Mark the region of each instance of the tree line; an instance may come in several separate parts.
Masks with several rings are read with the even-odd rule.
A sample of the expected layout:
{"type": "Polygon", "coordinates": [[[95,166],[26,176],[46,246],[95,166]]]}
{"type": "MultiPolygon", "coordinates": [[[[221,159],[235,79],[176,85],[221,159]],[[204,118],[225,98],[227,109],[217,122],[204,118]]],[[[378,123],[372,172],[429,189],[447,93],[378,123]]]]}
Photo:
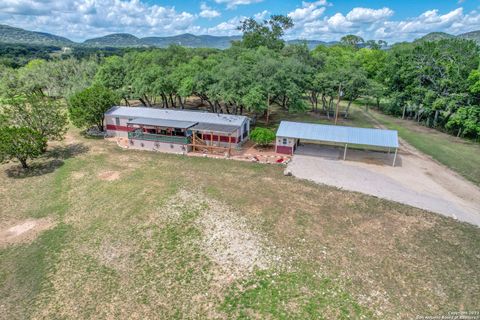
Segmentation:
{"type": "Polygon", "coordinates": [[[57,59],[34,59],[18,69],[0,65],[0,97],[2,104],[0,123],[3,128],[29,127],[47,140],[56,136],[42,134],[42,127],[33,127],[24,119],[11,116],[19,112],[30,114],[39,106],[42,111],[48,106],[50,111],[38,114],[54,114],[62,129],[67,123],[64,105],[68,106],[70,121],[80,127],[98,126],[101,130],[103,112],[110,106],[121,101],[127,105],[133,100],[139,100],[144,106],[162,108],[185,108],[186,98],[196,96],[214,113],[243,114],[264,117],[268,124],[273,105],[290,112],[310,112],[322,113],[327,117],[333,117],[339,98],[346,104],[341,116],[348,117],[352,104],[362,98],[372,102],[379,110],[460,136],[479,139],[480,133],[480,48],[472,41],[453,39],[430,42],[401,43],[388,47],[384,41],[366,41],[355,35],[344,36],[338,46],[320,46],[310,51],[306,44],[287,45],[282,39],[285,31],[293,26],[292,20],[284,16],[273,16],[268,20],[261,22],[251,19],[244,20],[239,27],[244,37],[225,50],[197,49],[174,46],[164,49],[133,49],[109,56],[95,55],[57,59]]]}

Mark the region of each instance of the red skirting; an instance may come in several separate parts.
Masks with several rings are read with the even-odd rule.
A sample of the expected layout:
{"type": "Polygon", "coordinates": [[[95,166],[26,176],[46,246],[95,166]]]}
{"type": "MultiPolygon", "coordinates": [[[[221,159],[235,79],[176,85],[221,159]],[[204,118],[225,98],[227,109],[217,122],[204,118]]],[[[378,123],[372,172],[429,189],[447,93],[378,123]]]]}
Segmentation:
{"type": "Polygon", "coordinates": [[[118,126],[109,124],[106,126],[107,130],[120,131],[124,131],[129,132],[127,131],[131,131],[135,128],[131,128],[126,126],[118,126]]]}
{"type": "MultiPolygon", "coordinates": [[[[220,136],[220,142],[223,142],[228,143],[229,141],[229,137],[227,136],[220,136]]],[[[212,139],[210,136],[210,134],[203,134],[203,140],[209,142],[207,141],[211,141],[212,139]]],[[[219,136],[217,135],[213,135],[213,142],[218,142],[219,136]]],[[[236,143],[237,139],[237,138],[232,136],[231,139],[231,143],[236,143]]],[[[199,137],[201,137],[201,134],[198,134],[199,137]]]]}
{"type": "Polygon", "coordinates": [[[278,146],[277,144],[276,148],[276,152],[282,154],[292,155],[293,154],[293,150],[292,147],[286,146],[278,146]]]}

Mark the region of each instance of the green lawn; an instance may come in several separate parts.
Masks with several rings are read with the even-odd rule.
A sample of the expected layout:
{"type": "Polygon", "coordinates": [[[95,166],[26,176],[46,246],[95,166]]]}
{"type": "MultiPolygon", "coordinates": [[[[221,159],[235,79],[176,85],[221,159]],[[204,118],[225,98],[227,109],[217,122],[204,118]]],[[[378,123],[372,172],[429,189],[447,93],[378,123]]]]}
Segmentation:
{"type": "MultiPolygon", "coordinates": [[[[419,150],[465,177],[476,184],[480,186],[480,144],[446,134],[433,129],[427,128],[419,125],[413,121],[396,118],[380,113],[374,110],[370,110],[369,113],[373,118],[390,129],[398,130],[400,137],[419,150]]],[[[360,106],[355,108],[360,111],[360,106]]]]}
{"type": "Polygon", "coordinates": [[[281,319],[402,319],[425,315],[441,315],[458,310],[476,310],[480,296],[480,232],[478,228],[420,210],[372,197],[285,177],[281,166],[123,150],[106,141],[83,138],[74,130],[65,142],[46,158],[35,161],[34,169],[25,174],[14,164],[0,165],[0,229],[33,218],[48,217],[56,223],[53,228],[24,241],[0,247],[0,317],[8,319],[96,318],[134,319],[201,318],[234,319],[260,318],[281,319]]]}

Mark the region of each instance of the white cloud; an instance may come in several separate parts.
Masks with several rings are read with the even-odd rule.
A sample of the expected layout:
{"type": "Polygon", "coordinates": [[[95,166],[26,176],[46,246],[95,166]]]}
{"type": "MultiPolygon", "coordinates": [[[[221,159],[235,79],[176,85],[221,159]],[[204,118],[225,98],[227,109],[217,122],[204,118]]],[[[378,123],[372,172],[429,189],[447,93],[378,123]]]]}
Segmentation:
{"type": "Polygon", "coordinates": [[[199,14],[201,17],[210,19],[213,18],[218,17],[222,14],[220,12],[211,8],[205,3],[201,3],[200,8],[201,10],[199,14]]]}
{"type": "Polygon", "coordinates": [[[327,26],[331,32],[349,32],[351,27],[353,26],[353,22],[349,21],[347,17],[340,13],[336,13],[336,14],[326,20],[327,26]]]}
{"type": "Polygon", "coordinates": [[[403,21],[398,24],[399,32],[416,33],[416,32],[429,31],[435,29],[447,28],[457,21],[461,21],[463,18],[463,8],[459,8],[444,15],[439,15],[437,10],[433,10],[427,11],[422,14],[418,17],[409,21],[403,21]]]}
{"type": "Polygon", "coordinates": [[[240,17],[236,17],[232,18],[206,30],[208,34],[223,36],[229,36],[240,35],[241,33],[238,29],[238,27],[241,23],[244,20],[248,18],[244,16],[238,16],[240,17]]]}
{"type": "Polygon", "coordinates": [[[461,7],[446,13],[442,14],[437,10],[429,10],[415,17],[403,20],[393,20],[394,11],[389,8],[381,8],[377,9],[356,7],[346,14],[338,12],[325,16],[328,3],[322,4],[316,2],[303,2],[302,7],[296,9],[288,14],[296,24],[293,30],[287,31],[287,39],[297,38],[316,39],[328,41],[337,40],[345,34],[355,34],[368,39],[383,39],[391,42],[412,40],[434,31],[440,31],[457,34],[480,29],[480,13],[476,11],[465,13],[461,7]]]}
{"type": "Polygon", "coordinates": [[[475,11],[465,14],[462,7],[456,9],[444,14],[440,14],[438,10],[429,10],[414,18],[412,18],[402,21],[386,21],[375,31],[374,36],[395,40],[411,40],[422,36],[430,32],[441,31],[453,34],[458,34],[480,29],[480,13],[475,11]]]}
{"type": "Polygon", "coordinates": [[[259,20],[264,20],[270,13],[269,11],[265,10],[263,11],[258,13],[254,15],[254,19],[259,20]]]}
{"type": "Polygon", "coordinates": [[[314,20],[319,18],[325,11],[327,3],[325,0],[310,2],[302,2],[302,7],[298,8],[291,12],[287,14],[295,23],[300,24],[314,20]]]}
{"type": "MultiPolygon", "coordinates": [[[[244,20],[248,19],[250,17],[242,16],[236,16],[213,27],[207,28],[206,27],[205,32],[212,35],[227,36],[233,36],[242,35],[238,28],[244,20]]],[[[263,20],[271,13],[265,10],[254,15],[253,18],[258,21],[263,20]]]]}
{"type": "Polygon", "coordinates": [[[224,4],[226,5],[228,9],[235,9],[237,6],[242,5],[249,5],[255,3],[263,2],[263,0],[215,0],[216,3],[220,4],[224,4]]]}
{"type": "Polygon", "coordinates": [[[102,35],[114,32],[127,32],[142,36],[151,35],[160,35],[177,34],[187,32],[194,32],[200,29],[193,25],[198,16],[187,12],[179,12],[173,7],[168,7],[147,4],[139,0],[65,0],[61,1],[49,0],[1,0],[0,5],[0,19],[2,23],[32,30],[38,30],[58,34],[76,40],[82,40],[86,38],[102,35]]]}
{"type": "Polygon", "coordinates": [[[394,14],[393,10],[387,8],[377,9],[379,10],[367,8],[358,7],[353,9],[348,13],[346,17],[349,21],[354,22],[366,23],[370,23],[381,20],[386,20],[394,14]]]}

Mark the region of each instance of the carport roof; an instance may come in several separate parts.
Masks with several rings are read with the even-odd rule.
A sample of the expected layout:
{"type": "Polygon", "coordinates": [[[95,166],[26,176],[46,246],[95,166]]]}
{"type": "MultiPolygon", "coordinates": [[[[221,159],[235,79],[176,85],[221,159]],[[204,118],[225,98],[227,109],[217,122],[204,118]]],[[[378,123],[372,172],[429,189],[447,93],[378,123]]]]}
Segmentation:
{"type": "Polygon", "coordinates": [[[324,142],[331,142],[347,144],[361,145],[365,145],[390,148],[397,148],[399,147],[397,131],[393,130],[374,129],[353,127],[326,125],[296,122],[282,121],[276,133],[277,137],[283,137],[310,140],[324,142]]]}

